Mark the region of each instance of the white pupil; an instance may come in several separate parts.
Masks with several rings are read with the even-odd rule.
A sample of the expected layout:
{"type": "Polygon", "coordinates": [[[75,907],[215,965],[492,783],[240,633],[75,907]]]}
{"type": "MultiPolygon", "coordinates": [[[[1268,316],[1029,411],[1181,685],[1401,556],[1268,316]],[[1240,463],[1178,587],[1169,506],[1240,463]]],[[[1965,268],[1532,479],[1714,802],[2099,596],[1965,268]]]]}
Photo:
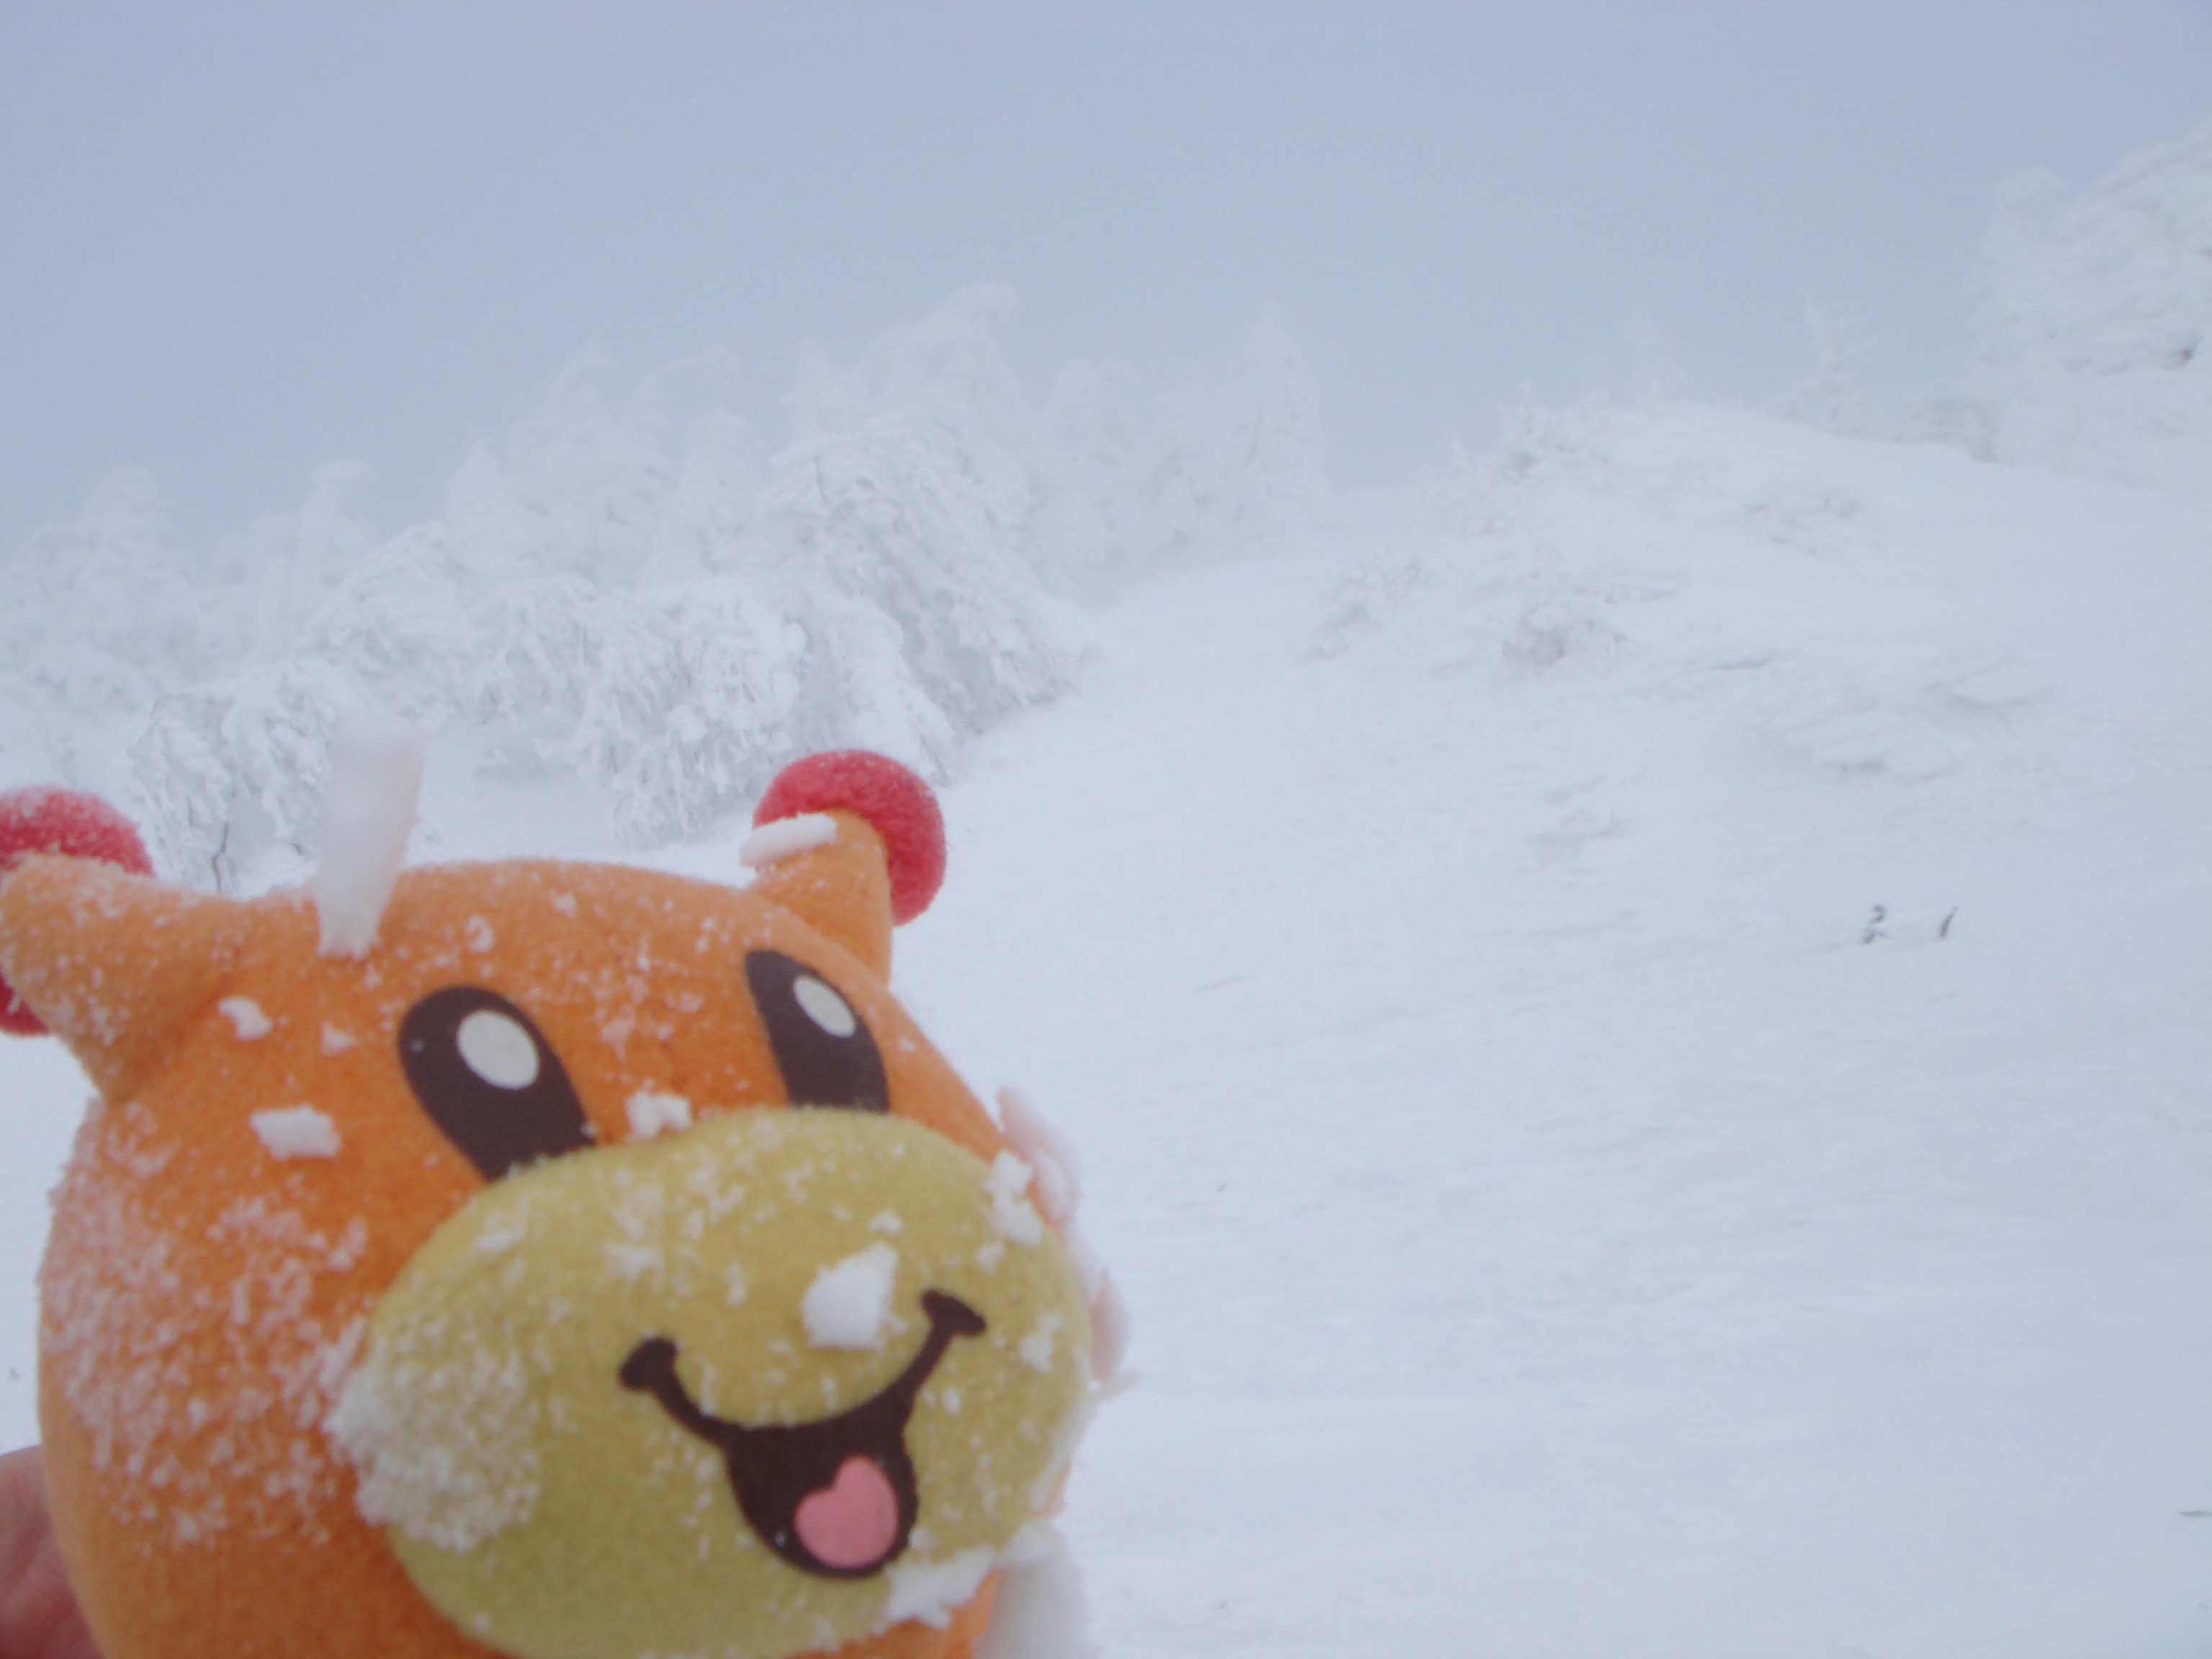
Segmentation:
{"type": "Polygon", "coordinates": [[[826,1032],[839,1038],[851,1036],[857,1028],[857,1019],[849,1006],[836,991],[816,977],[802,975],[794,981],[793,994],[805,1013],[826,1032]]]}
{"type": "Polygon", "coordinates": [[[535,1082],[540,1067],[537,1046],[526,1030],[511,1017],[491,1010],[478,1010],[461,1021],[456,1038],[463,1061],[483,1080],[501,1089],[520,1090],[535,1082]]]}

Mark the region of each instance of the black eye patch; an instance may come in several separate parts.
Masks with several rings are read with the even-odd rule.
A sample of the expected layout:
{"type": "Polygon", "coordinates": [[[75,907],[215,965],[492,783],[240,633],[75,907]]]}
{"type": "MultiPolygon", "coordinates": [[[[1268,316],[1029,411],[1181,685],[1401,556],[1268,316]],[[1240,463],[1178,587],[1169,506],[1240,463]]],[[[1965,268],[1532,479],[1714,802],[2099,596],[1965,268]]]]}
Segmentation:
{"type": "Polygon", "coordinates": [[[764,1024],[789,1102],[794,1105],[842,1107],[881,1113],[889,1110],[887,1076],[874,1040],[854,1006],[815,971],[781,953],[761,950],[747,955],[744,966],[749,989],[764,1024]]]}
{"type": "Polygon", "coordinates": [[[514,1169],[590,1146],[592,1135],[572,1085],[549,1043],[521,1010],[494,992],[477,987],[453,987],[431,994],[410,1009],[399,1027],[400,1062],[410,1087],[428,1116],[489,1182],[514,1169]]]}

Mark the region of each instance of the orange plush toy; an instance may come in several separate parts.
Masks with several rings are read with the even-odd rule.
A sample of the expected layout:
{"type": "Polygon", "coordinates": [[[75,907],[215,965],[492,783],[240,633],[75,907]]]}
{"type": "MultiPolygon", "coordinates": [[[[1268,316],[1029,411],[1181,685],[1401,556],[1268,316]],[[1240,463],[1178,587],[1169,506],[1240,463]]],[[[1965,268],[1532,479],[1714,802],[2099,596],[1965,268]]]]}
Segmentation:
{"type": "Polygon", "coordinates": [[[886,989],[892,926],[927,905],[943,869],[943,831],[927,787],[890,761],[853,751],[797,763],[763,801],[742,889],[620,866],[524,860],[399,870],[415,778],[387,732],[341,768],[316,884],[245,902],[155,881],[126,826],[85,798],[43,793],[0,807],[0,957],[17,1024],[44,1022],[71,1048],[99,1091],[61,1188],[42,1280],[40,1410],[54,1525],[90,1626],[109,1659],[968,1659],[989,1621],[999,1570],[1038,1549],[1113,1334],[1103,1284],[1065,1232],[1064,1175],[1018,1102],[994,1121],[886,989]]]}

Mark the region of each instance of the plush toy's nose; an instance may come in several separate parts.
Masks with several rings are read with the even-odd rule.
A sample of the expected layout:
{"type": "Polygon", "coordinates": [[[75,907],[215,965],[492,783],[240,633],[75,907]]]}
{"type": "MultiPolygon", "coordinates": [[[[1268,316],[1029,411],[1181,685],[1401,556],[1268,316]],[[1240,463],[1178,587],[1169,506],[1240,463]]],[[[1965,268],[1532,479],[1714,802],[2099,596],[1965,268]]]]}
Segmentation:
{"type": "Polygon", "coordinates": [[[1065,1250],[1023,1196],[1024,1171],[1010,1157],[994,1166],[904,1119],[805,1107],[713,1115],[684,1133],[557,1158],[495,1182],[434,1234],[384,1297],[329,1426],[359,1468],[361,1508],[384,1528],[418,1589],[462,1631],[518,1659],[639,1659],[646,1654],[712,1651],[765,1659],[825,1650],[968,1599],[1057,1484],[1091,1370],[1084,1301],[1065,1250]]]}

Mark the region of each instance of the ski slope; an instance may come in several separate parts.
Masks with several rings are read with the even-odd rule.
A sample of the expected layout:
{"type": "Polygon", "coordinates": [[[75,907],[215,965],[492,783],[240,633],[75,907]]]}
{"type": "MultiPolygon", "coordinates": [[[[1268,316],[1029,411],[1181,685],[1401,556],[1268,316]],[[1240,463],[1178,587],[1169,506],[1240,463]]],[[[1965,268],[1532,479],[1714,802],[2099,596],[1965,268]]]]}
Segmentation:
{"type": "MultiPolygon", "coordinates": [[[[2179,1659],[2212,1641],[2212,501],[1978,464],[1950,451],[1860,443],[1711,408],[1524,411],[1498,452],[1401,494],[1340,502],[1335,528],[1139,583],[1101,611],[1074,692],[974,742],[944,796],[952,843],[945,894],[899,941],[901,994],[981,1093],[1022,1085],[1085,1154],[1088,1228],[1133,1306],[1137,1386],[1101,1416],[1064,1521],[1086,1578],[1094,1640],[1116,1659],[1548,1656],[1552,1659],[2179,1659]]],[[[33,1438],[33,1263],[50,1182],[84,1085],[47,1042],[0,1049],[0,1107],[14,1157],[0,1218],[0,1440],[33,1438]]],[[[495,793],[447,810],[449,840],[486,849],[539,831],[495,793]]],[[[736,879],[734,831],[649,857],[736,879]]]]}

